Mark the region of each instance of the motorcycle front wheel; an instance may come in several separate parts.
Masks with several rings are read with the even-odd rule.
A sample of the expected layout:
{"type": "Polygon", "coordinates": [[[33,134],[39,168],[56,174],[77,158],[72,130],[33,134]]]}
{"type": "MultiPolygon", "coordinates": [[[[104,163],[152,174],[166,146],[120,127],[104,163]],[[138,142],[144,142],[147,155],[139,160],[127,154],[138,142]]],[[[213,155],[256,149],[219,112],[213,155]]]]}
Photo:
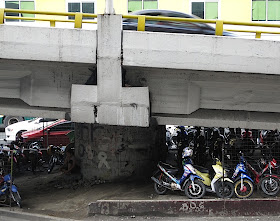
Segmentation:
{"type": "Polygon", "coordinates": [[[196,179],[193,182],[190,180],[186,183],[185,188],[185,194],[188,198],[193,199],[198,199],[202,198],[205,194],[206,190],[205,186],[200,180],[196,179]]]}
{"type": "Polygon", "coordinates": [[[217,196],[221,198],[231,198],[233,196],[234,192],[234,187],[233,183],[232,183],[228,181],[221,182],[221,181],[216,184],[216,188],[215,188],[217,196]]]}
{"type": "Polygon", "coordinates": [[[253,184],[250,180],[246,179],[243,180],[243,188],[241,188],[241,179],[239,180],[235,183],[234,188],[235,193],[238,198],[247,198],[251,196],[253,192],[253,184]]]}
{"type": "MultiPolygon", "coordinates": [[[[158,183],[155,182],[154,185],[154,189],[157,194],[162,195],[167,194],[165,193],[169,190],[163,186],[158,184],[158,183]]],[[[164,174],[160,173],[159,173],[154,177],[158,180],[159,180],[160,183],[165,182],[167,182],[167,178],[164,174]]]]}
{"type": "Polygon", "coordinates": [[[265,178],[261,179],[260,184],[261,189],[266,195],[271,196],[276,196],[278,193],[280,189],[279,182],[279,180],[277,178],[273,177],[263,177],[265,178]]]}
{"type": "Polygon", "coordinates": [[[12,199],[15,201],[13,202],[17,202],[16,203],[20,209],[21,208],[22,208],[21,202],[21,198],[19,194],[19,192],[12,192],[12,199]]]}

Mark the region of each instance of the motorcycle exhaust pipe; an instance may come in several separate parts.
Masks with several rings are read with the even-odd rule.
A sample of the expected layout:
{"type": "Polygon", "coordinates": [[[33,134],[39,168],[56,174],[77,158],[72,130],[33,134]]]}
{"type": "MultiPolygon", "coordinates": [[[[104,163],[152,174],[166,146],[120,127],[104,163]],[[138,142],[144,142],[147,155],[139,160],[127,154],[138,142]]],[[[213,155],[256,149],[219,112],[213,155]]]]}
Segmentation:
{"type": "Polygon", "coordinates": [[[151,177],[152,180],[159,185],[169,189],[171,189],[171,185],[167,183],[165,184],[161,183],[159,180],[154,177],[151,177]]]}

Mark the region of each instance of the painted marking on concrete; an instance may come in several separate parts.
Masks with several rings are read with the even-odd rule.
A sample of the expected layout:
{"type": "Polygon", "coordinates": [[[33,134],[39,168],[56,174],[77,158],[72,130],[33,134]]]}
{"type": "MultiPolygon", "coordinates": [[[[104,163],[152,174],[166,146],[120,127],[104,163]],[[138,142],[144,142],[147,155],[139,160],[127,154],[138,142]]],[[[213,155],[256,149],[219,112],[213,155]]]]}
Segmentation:
{"type": "Polygon", "coordinates": [[[107,154],[105,152],[101,152],[98,154],[98,158],[100,161],[98,165],[98,168],[100,168],[104,165],[108,168],[106,169],[110,169],[110,167],[107,161],[107,154]]]}

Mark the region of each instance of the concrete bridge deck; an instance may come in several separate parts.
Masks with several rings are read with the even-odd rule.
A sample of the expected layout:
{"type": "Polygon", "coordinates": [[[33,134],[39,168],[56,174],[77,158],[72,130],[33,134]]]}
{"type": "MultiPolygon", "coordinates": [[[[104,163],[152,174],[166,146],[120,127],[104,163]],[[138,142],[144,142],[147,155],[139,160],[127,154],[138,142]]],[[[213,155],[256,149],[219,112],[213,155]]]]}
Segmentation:
{"type": "Polygon", "coordinates": [[[98,121],[105,124],[147,126],[149,115],[157,118],[159,124],[175,124],[182,122],[204,126],[227,126],[231,123],[235,126],[257,128],[280,128],[279,121],[280,100],[279,98],[280,42],[257,39],[247,39],[227,37],[179,34],[126,31],[121,32],[121,23],[114,21],[114,28],[101,24],[98,30],[69,29],[10,26],[6,25],[0,25],[1,34],[0,39],[1,52],[0,79],[1,105],[0,110],[2,114],[18,114],[25,110],[27,116],[35,116],[63,118],[72,114],[72,121],[92,123],[98,121]],[[91,71],[96,67],[97,59],[100,67],[104,67],[103,74],[98,70],[97,86],[83,86],[90,76],[96,74],[91,71]],[[126,71],[125,79],[132,88],[116,89],[115,84],[120,85],[124,75],[114,74],[114,70],[120,71],[120,66],[126,71]],[[102,94],[112,89],[121,96],[115,101],[105,98],[102,94]],[[92,94],[88,100],[77,100],[85,94],[92,94]],[[112,65],[109,71],[105,60],[112,64],[115,58],[118,64],[112,65]],[[83,112],[87,117],[81,118],[77,111],[83,112]],[[115,116],[106,120],[107,112],[115,116]],[[134,104],[141,108],[135,112],[133,108],[134,104]],[[97,119],[93,113],[93,106],[97,111],[97,119]],[[123,121],[123,114],[131,120],[123,121]],[[114,36],[108,45],[108,36],[114,36]],[[106,81],[103,75],[110,76],[106,81]],[[84,91],[73,96],[77,91],[84,91]],[[137,114],[138,121],[134,119],[137,114]]]}

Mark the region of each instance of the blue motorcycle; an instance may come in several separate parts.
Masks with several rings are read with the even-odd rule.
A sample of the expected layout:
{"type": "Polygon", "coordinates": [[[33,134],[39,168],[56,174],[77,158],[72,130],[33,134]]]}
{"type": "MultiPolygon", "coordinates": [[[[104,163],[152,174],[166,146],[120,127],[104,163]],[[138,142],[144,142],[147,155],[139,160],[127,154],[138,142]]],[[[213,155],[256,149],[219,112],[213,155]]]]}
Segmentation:
{"type": "Polygon", "coordinates": [[[8,174],[3,177],[2,178],[0,182],[1,185],[0,190],[0,202],[3,203],[9,202],[8,201],[9,197],[11,199],[21,208],[21,198],[17,188],[15,184],[12,182],[10,174],[8,174]]]}
{"type": "Polygon", "coordinates": [[[235,193],[238,198],[247,198],[251,196],[253,192],[254,187],[253,185],[254,181],[252,180],[248,174],[244,157],[242,156],[240,157],[240,161],[237,165],[235,169],[234,173],[232,177],[232,180],[235,181],[234,188],[235,193]]]}

